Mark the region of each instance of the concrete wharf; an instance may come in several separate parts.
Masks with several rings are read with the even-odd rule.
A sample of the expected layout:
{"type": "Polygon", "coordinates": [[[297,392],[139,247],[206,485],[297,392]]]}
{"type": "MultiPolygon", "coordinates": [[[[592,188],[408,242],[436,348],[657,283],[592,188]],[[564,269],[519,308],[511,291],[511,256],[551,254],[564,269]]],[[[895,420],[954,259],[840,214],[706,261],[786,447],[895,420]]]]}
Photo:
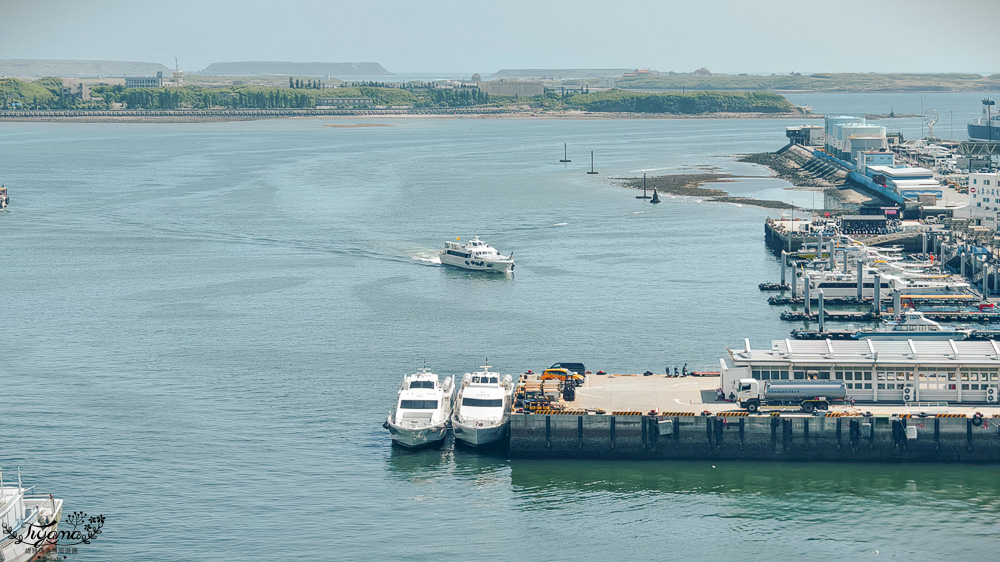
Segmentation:
{"type": "Polygon", "coordinates": [[[876,461],[905,462],[1000,462],[1000,407],[992,405],[952,405],[912,403],[906,405],[860,404],[853,406],[833,406],[830,411],[807,415],[790,410],[750,415],[732,403],[714,400],[720,379],[691,377],[668,378],[663,375],[589,375],[586,384],[578,388],[574,402],[556,401],[545,409],[512,413],[509,455],[515,457],[656,459],[876,461]]]}
{"type": "MultiPolygon", "coordinates": [[[[823,237],[821,233],[812,231],[806,232],[798,229],[803,227],[798,223],[809,222],[802,219],[797,220],[785,219],[767,219],[765,223],[765,244],[775,255],[779,256],[783,250],[788,253],[798,252],[806,244],[818,244],[823,237]]],[[[921,252],[923,241],[921,234],[915,231],[904,231],[874,236],[857,236],[856,240],[870,246],[895,245],[900,245],[905,252],[921,252]]]]}

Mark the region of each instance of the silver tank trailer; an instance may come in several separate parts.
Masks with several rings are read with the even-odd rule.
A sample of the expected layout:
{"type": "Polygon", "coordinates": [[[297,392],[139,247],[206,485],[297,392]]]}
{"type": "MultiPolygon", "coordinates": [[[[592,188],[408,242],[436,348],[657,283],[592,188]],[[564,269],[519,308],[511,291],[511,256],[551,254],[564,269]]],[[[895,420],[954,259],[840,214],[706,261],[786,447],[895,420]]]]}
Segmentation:
{"type": "Polygon", "coordinates": [[[829,400],[841,400],[847,398],[847,391],[846,384],[841,381],[804,381],[800,382],[771,382],[765,386],[764,395],[766,400],[797,401],[819,397],[823,397],[829,400]]]}

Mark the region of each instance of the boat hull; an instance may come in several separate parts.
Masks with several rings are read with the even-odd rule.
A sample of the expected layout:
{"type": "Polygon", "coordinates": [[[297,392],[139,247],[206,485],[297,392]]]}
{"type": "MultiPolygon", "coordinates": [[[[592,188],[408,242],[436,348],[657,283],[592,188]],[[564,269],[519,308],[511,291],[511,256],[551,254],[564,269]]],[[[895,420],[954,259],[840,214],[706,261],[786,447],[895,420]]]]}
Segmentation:
{"type": "Polygon", "coordinates": [[[453,429],[456,441],[471,447],[485,447],[502,442],[507,436],[509,428],[509,420],[505,420],[502,424],[494,426],[482,426],[458,423],[453,421],[453,429]]]}
{"type": "Polygon", "coordinates": [[[988,126],[975,123],[968,123],[968,135],[970,140],[987,141],[1000,141],[1000,130],[997,126],[988,127],[988,126]]]}
{"type": "Polygon", "coordinates": [[[514,263],[510,261],[502,261],[467,259],[452,256],[445,254],[441,254],[440,259],[442,264],[453,267],[473,271],[503,273],[507,273],[513,270],[514,263]]]}
{"type": "Polygon", "coordinates": [[[437,425],[418,428],[406,428],[399,426],[387,421],[386,425],[391,435],[393,442],[399,445],[409,448],[417,448],[430,446],[439,444],[444,440],[447,435],[447,425],[443,423],[437,425]]]}

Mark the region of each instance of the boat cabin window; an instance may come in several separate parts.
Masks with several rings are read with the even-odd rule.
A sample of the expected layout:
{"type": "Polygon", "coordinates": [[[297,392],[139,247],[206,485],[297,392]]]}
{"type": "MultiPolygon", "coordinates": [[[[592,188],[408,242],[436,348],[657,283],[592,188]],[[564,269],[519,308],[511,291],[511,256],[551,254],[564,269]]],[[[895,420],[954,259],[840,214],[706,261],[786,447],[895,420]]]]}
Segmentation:
{"type": "Polygon", "coordinates": [[[503,407],[503,399],[487,399],[467,398],[463,398],[462,406],[479,407],[503,407]]]}
{"type": "Polygon", "coordinates": [[[401,400],[400,409],[437,409],[438,405],[438,400],[407,400],[401,400]]]}
{"type": "Polygon", "coordinates": [[[434,387],[434,382],[429,380],[424,381],[411,381],[409,388],[412,389],[416,389],[420,388],[433,389],[434,387]]]}

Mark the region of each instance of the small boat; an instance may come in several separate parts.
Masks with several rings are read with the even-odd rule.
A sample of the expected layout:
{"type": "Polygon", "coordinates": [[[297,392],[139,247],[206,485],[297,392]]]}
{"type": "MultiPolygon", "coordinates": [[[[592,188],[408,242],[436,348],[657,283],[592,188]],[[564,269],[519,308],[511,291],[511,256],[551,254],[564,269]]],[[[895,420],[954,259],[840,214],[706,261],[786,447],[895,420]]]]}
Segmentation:
{"type": "Polygon", "coordinates": [[[58,538],[58,523],[62,516],[63,500],[54,499],[51,495],[41,496],[29,495],[33,488],[23,489],[19,472],[16,486],[3,483],[2,469],[0,472],[0,520],[5,528],[0,535],[0,561],[9,562],[24,562],[43,559],[56,546],[58,538]]]}
{"type": "Polygon", "coordinates": [[[7,190],[5,186],[0,186],[0,209],[3,209],[7,207],[9,203],[9,196],[7,190]]]}
{"type": "Polygon", "coordinates": [[[650,203],[655,204],[657,204],[661,202],[660,198],[658,197],[658,193],[654,188],[654,193],[650,202],[650,203]]]}
{"type": "Polygon", "coordinates": [[[943,327],[937,322],[927,318],[921,312],[909,310],[895,321],[887,322],[885,327],[880,329],[861,329],[854,333],[854,339],[895,340],[899,341],[912,340],[954,340],[958,341],[967,339],[971,335],[971,330],[965,328],[951,327],[943,327]]]}
{"type": "Polygon", "coordinates": [[[505,256],[500,254],[496,249],[482,241],[477,236],[464,244],[457,242],[447,241],[444,249],[440,251],[440,260],[442,264],[468,270],[503,273],[512,272],[514,265],[512,254],[505,256]]]}
{"type": "Polygon", "coordinates": [[[405,375],[399,390],[396,407],[382,426],[390,432],[393,442],[411,448],[440,443],[446,437],[452,411],[453,377],[442,378],[422,367],[417,374],[405,375]]]}
{"type": "Polygon", "coordinates": [[[514,384],[511,376],[489,371],[490,365],[484,365],[479,372],[465,374],[458,392],[455,409],[452,419],[452,426],[456,441],[475,447],[479,447],[499,442],[508,435],[510,416],[514,393],[514,384]]]}

